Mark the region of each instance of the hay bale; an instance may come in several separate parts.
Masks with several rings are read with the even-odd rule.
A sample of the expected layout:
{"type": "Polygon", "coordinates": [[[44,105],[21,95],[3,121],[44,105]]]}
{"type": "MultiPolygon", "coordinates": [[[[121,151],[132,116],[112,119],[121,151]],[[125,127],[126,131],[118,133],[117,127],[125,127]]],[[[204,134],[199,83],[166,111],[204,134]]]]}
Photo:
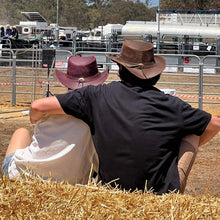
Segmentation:
{"type": "Polygon", "coordinates": [[[87,185],[70,185],[66,182],[58,183],[59,182],[44,181],[39,178],[31,178],[27,177],[24,179],[9,180],[6,176],[0,179],[0,215],[2,219],[59,219],[147,219],[220,219],[220,209],[219,211],[220,198],[209,194],[196,196],[182,195],[174,193],[158,196],[150,192],[143,193],[138,191],[132,193],[118,190],[117,188],[113,189],[106,187],[100,186],[90,183],[87,185]]]}

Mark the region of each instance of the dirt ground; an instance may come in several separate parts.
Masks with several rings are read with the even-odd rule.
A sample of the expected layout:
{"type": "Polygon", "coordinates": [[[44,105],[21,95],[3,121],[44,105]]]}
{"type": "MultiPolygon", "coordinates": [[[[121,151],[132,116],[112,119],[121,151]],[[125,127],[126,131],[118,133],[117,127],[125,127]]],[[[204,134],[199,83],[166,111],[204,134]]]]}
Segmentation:
{"type": "MultiPolygon", "coordinates": [[[[188,181],[185,193],[192,195],[199,194],[203,194],[207,191],[215,195],[220,196],[220,147],[220,132],[208,143],[200,148],[191,172],[188,181]]],[[[30,103],[30,98],[26,99],[24,94],[16,104],[16,106],[11,106],[11,94],[6,94],[2,93],[0,100],[0,164],[4,157],[5,152],[11,136],[15,129],[21,127],[25,127],[31,129],[33,132],[33,125],[29,121],[29,117],[21,110],[28,110],[30,103]],[[4,113],[9,111],[11,113],[4,113]],[[22,111],[15,112],[19,110],[22,111]]],[[[215,105],[209,105],[208,107],[204,106],[204,109],[220,117],[220,104],[215,105]]],[[[170,80],[168,77],[162,80],[168,81],[170,80]]],[[[64,91],[63,88],[59,88],[59,91],[64,91]]],[[[114,77],[109,77],[109,79],[115,79],[115,75],[114,77]]],[[[187,90],[186,86],[183,87],[187,90]]],[[[192,82],[191,78],[189,82],[192,82]]],[[[51,90],[55,90],[52,87],[51,90]]],[[[216,78],[214,81],[216,82],[216,78]]],[[[0,90],[2,90],[1,86],[0,90]]]]}

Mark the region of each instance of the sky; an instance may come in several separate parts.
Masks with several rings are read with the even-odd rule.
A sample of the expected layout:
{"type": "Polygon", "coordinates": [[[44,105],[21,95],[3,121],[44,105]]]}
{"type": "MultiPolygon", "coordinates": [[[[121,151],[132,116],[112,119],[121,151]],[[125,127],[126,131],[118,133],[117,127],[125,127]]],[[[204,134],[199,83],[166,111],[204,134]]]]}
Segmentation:
{"type": "Polygon", "coordinates": [[[158,6],[159,2],[159,0],[150,0],[150,4],[151,2],[150,6],[153,7],[158,6]]]}
{"type": "MultiPolygon", "coordinates": [[[[149,0],[150,6],[151,7],[153,7],[158,6],[159,2],[159,0],[149,0]]],[[[141,0],[141,2],[145,2],[145,0],[141,0]]]]}

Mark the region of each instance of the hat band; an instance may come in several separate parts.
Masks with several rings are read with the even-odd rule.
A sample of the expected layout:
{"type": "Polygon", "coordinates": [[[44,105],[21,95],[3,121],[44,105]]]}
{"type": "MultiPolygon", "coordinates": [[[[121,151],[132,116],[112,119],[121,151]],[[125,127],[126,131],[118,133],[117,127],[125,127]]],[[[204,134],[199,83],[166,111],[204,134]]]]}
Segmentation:
{"type": "Polygon", "coordinates": [[[150,65],[154,65],[156,63],[152,61],[153,62],[147,62],[143,64],[144,63],[132,64],[134,65],[130,64],[126,64],[126,65],[128,68],[132,68],[143,69],[150,66],[150,65]]]}
{"type": "Polygon", "coordinates": [[[82,77],[78,79],[79,83],[81,83],[85,82],[85,78],[82,77]]]}
{"type": "Polygon", "coordinates": [[[79,77],[81,78],[77,77],[73,77],[69,75],[66,76],[72,81],[76,83],[76,82],[83,83],[89,82],[94,80],[92,79],[98,78],[96,77],[102,74],[101,72],[97,72],[96,74],[91,76],[85,77],[79,77]]]}
{"type": "Polygon", "coordinates": [[[78,83],[77,88],[80,88],[80,84],[81,86],[82,88],[86,80],[84,79],[86,78],[81,77],[78,79],[78,83]]]}

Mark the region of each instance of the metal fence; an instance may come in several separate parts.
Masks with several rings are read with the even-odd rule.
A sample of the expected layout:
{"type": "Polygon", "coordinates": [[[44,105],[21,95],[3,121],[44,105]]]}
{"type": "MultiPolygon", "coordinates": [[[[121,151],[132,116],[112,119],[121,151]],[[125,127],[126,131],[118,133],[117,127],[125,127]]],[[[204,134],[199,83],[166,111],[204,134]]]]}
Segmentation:
{"type": "MultiPolygon", "coordinates": [[[[7,54],[8,58],[0,57],[0,84],[1,102],[9,102],[13,106],[14,106],[21,102],[30,104],[33,100],[46,96],[49,89],[53,93],[65,92],[65,88],[58,82],[54,74],[55,67],[56,68],[66,72],[68,58],[73,55],[73,51],[59,49],[55,51],[55,65],[48,69],[42,62],[43,58],[42,55],[43,49],[33,48],[25,49],[19,49],[15,50],[9,49],[2,49],[1,52],[7,54]]],[[[162,75],[160,80],[157,85],[163,91],[179,97],[184,100],[195,105],[201,109],[203,109],[204,104],[212,104],[220,106],[220,78],[220,56],[214,55],[209,55],[204,57],[188,54],[159,54],[167,59],[167,66],[162,75]]],[[[74,55],[79,56],[86,56],[95,55],[100,70],[109,68],[112,75],[117,74],[118,66],[105,56],[106,53],[113,53],[106,51],[81,51],[77,50],[74,55]]],[[[117,50],[117,45],[113,48],[117,50]]],[[[119,54],[115,51],[114,49],[114,54],[119,54]]],[[[107,82],[111,81],[110,77],[107,82]]]]}

